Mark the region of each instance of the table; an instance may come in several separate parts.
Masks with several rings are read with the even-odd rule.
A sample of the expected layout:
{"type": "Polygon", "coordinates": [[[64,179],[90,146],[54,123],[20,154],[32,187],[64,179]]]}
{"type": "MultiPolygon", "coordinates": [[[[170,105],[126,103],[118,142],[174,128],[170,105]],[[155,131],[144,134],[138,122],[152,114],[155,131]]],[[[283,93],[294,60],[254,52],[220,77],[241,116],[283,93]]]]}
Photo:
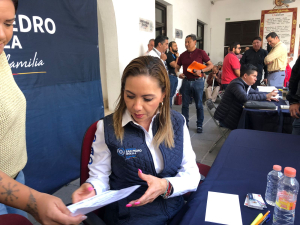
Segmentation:
{"type": "MultiPolygon", "coordinates": [[[[267,174],[271,171],[274,164],[281,165],[283,169],[288,166],[293,167],[300,173],[300,136],[295,135],[269,132],[258,131],[242,129],[238,129],[232,131],[223,145],[204,182],[198,188],[198,190],[191,195],[187,203],[174,218],[171,223],[172,225],[179,224],[185,225],[204,224],[213,224],[215,223],[205,222],[205,215],[208,191],[219,192],[239,195],[240,206],[242,215],[243,224],[246,225],[250,224],[260,212],[264,213],[269,209],[273,218],[273,211],[274,207],[267,205],[269,207],[263,211],[249,208],[244,205],[245,198],[247,193],[251,193],[262,194],[264,199],[267,180],[267,174]]],[[[296,214],[295,224],[300,224],[300,204],[296,208],[296,214]]],[[[300,181],[298,173],[295,177],[300,181]]]]}
{"type": "Polygon", "coordinates": [[[285,101],[279,98],[279,102],[272,102],[279,108],[276,110],[264,110],[250,109],[244,108],[238,125],[238,129],[249,129],[256,130],[274,132],[285,133],[292,134],[292,124],[294,120],[290,115],[289,110],[283,109],[280,108],[280,105],[286,105],[285,101]]]}

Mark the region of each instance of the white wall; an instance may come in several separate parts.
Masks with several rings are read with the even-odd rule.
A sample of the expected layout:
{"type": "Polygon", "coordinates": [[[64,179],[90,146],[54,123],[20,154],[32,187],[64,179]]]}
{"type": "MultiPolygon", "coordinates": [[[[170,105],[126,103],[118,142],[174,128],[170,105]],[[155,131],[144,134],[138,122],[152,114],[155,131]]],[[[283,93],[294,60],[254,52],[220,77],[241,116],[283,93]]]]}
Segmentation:
{"type": "Polygon", "coordinates": [[[155,29],[151,32],[139,31],[139,18],[147,19],[152,21],[155,27],[155,0],[113,0],[116,18],[117,29],[118,39],[119,53],[120,77],[124,69],[132,59],[144,54],[147,50],[147,48],[142,48],[147,45],[150,39],[155,38],[155,29]]]}
{"type": "MultiPolygon", "coordinates": [[[[113,110],[113,105],[117,99],[117,95],[109,93],[112,89],[116,94],[120,89],[120,84],[117,80],[118,76],[120,79],[124,69],[132,59],[144,54],[147,50],[147,45],[149,40],[155,37],[155,0],[98,0],[98,5],[109,2],[112,1],[116,23],[117,43],[112,43],[112,40],[102,38],[101,35],[105,37],[105,31],[99,31],[99,45],[100,51],[108,45],[116,44],[118,50],[115,56],[119,61],[117,67],[118,73],[114,69],[114,73],[108,71],[112,64],[108,65],[109,63],[106,54],[100,52],[100,61],[102,82],[104,101],[108,100],[109,109],[113,110]],[[153,22],[154,28],[152,32],[139,31],[139,18],[147,19],[153,22]],[[108,81],[113,77],[117,81],[113,85],[108,81]],[[106,61],[104,66],[102,61],[106,61]]],[[[174,40],[178,43],[179,53],[185,52],[184,37],[191,33],[196,34],[197,30],[197,19],[208,25],[205,26],[204,49],[208,52],[210,52],[210,11],[211,7],[210,0],[157,0],[167,6],[167,35],[170,41],[174,40]],[[175,39],[175,29],[179,29],[183,31],[183,39],[175,39]]],[[[98,25],[103,27],[109,26],[110,21],[102,20],[98,25]]]]}
{"type": "MultiPolygon", "coordinates": [[[[132,59],[144,54],[147,50],[147,45],[149,40],[155,37],[155,27],[152,32],[139,31],[139,18],[146,19],[152,21],[154,26],[155,24],[155,0],[112,0],[116,18],[118,41],[119,65],[119,76],[121,77],[124,69],[132,59]]],[[[176,40],[179,48],[179,53],[185,52],[185,36],[191,34],[196,34],[197,30],[197,19],[208,25],[205,26],[204,49],[208,52],[210,52],[210,13],[211,5],[210,0],[157,0],[167,7],[167,35],[170,41],[176,40]],[[183,39],[175,39],[175,29],[179,29],[183,31],[183,39]]]]}
{"type": "Polygon", "coordinates": [[[116,21],[115,13],[112,1],[110,0],[98,0],[98,37],[100,61],[100,69],[102,84],[103,96],[104,104],[108,106],[109,110],[114,110],[114,104],[117,99],[119,95],[119,91],[115,91],[120,89],[120,80],[118,75],[120,70],[119,67],[119,56],[118,39],[116,21]]]}
{"type": "Polygon", "coordinates": [[[205,24],[204,37],[204,50],[208,53],[211,51],[210,46],[210,39],[211,15],[210,17],[211,11],[211,5],[210,0],[164,0],[173,6],[173,21],[168,21],[168,24],[173,23],[173,33],[171,34],[168,33],[169,40],[173,41],[174,40],[178,43],[179,53],[185,52],[185,37],[190,34],[197,34],[197,19],[205,24]],[[179,29],[183,31],[183,39],[175,39],[175,29],[179,29]]]}
{"type": "MultiPolygon", "coordinates": [[[[211,26],[212,30],[211,35],[211,59],[213,63],[217,63],[219,61],[223,61],[224,51],[225,26],[225,22],[241,21],[252,20],[261,20],[261,10],[269,10],[274,8],[273,0],[225,0],[223,1],[216,1],[214,5],[212,5],[211,10],[211,26]],[[230,18],[230,21],[226,21],[226,18],[230,18]]],[[[298,1],[289,4],[289,8],[298,8],[297,17],[296,44],[295,43],[294,61],[297,59],[300,33],[299,25],[300,23],[300,11],[299,13],[300,6],[300,2],[298,1]]]]}

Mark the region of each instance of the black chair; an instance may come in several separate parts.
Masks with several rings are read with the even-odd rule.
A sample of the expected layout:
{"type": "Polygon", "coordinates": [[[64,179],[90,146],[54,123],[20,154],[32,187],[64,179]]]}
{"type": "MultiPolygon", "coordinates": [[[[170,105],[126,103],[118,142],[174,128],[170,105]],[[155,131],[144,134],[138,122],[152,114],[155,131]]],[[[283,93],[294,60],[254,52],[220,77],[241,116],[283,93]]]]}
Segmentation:
{"type": "Polygon", "coordinates": [[[218,128],[219,132],[220,132],[221,136],[212,146],[209,151],[209,153],[211,153],[216,145],[222,140],[222,138],[226,139],[230,131],[230,129],[226,128],[220,126],[219,122],[214,118],[214,113],[217,107],[215,105],[210,98],[206,102],[207,109],[211,117],[215,123],[218,128]]]}

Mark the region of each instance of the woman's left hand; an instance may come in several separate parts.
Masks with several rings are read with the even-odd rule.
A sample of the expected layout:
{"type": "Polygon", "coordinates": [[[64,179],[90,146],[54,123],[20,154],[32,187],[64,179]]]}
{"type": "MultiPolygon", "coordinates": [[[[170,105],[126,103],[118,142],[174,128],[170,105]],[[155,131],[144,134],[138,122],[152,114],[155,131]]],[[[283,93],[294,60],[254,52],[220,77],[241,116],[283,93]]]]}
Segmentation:
{"type": "Polygon", "coordinates": [[[166,179],[157,178],[157,177],[150,175],[143,174],[141,170],[139,170],[138,175],[141,179],[147,182],[148,186],[148,188],[144,195],[139,198],[139,199],[129,202],[126,206],[127,207],[135,207],[145,205],[145,204],[153,202],[158,196],[164,194],[167,188],[168,183],[166,179]]]}

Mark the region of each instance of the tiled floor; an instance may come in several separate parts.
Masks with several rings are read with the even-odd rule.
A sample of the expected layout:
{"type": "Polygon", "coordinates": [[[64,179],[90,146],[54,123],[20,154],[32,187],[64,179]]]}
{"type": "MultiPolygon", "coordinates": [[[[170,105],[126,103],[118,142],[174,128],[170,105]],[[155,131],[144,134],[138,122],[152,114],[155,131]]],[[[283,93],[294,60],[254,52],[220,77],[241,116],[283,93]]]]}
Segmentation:
{"type": "MultiPolygon", "coordinates": [[[[199,134],[196,131],[196,109],[194,103],[190,105],[190,118],[189,127],[192,145],[194,150],[196,154],[197,161],[207,165],[211,166],[225,140],[223,140],[215,147],[213,152],[209,154],[209,150],[213,144],[221,136],[213,120],[204,105],[204,114],[203,133],[199,134]]],[[[54,195],[62,199],[65,204],[72,203],[71,197],[72,193],[79,187],[79,179],[78,179],[63,187],[54,194],[54,195]]],[[[181,106],[173,105],[173,109],[181,113],[181,106]]],[[[35,225],[40,224],[29,215],[30,221],[35,225]]]]}

